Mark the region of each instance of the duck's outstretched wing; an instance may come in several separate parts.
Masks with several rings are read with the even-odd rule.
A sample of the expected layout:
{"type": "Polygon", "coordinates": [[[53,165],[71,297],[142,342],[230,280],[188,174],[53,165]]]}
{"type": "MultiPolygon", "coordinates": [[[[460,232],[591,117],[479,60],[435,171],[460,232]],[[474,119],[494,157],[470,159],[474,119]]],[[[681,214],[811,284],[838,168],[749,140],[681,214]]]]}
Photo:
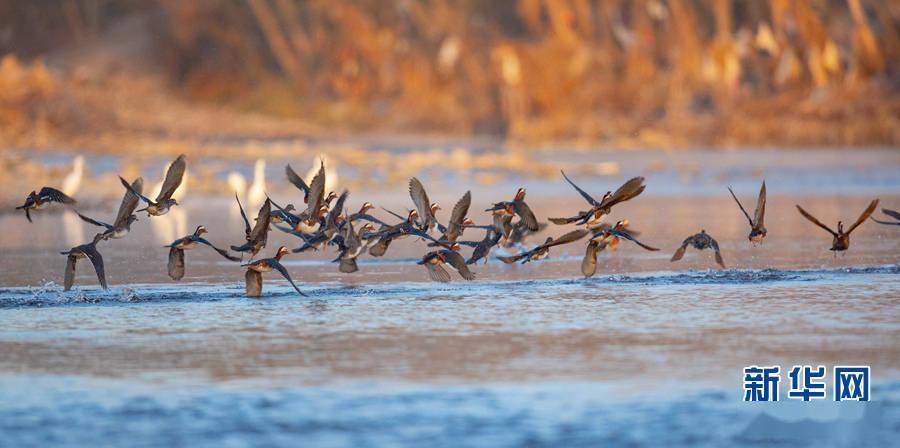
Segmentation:
{"type": "Polygon", "coordinates": [[[742,212],[748,221],[751,227],[754,225],[754,221],[747,212],[744,208],[739,200],[733,192],[733,191],[729,185],[728,190],[734,199],[742,212]]]}
{"type": "Polygon", "coordinates": [[[113,226],[109,224],[95,220],[82,214],[76,210],[75,213],[84,221],[96,226],[102,227],[108,230],[112,230],[113,226]]]}
{"type": "Polygon", "coordinates": [[[677,261],[682,259],[685,253],[687,247],[693,243],[695,236],[696,235],[692,235],[684,240],[680,247],[675,252],[670,260],[672,262],[677,261]]]}
{"type": "Polygon", "coordinates": [[[539,224],[533,212],[530,208],[524,201],[520,200],[521,201],[515,201],[514,204],[515,213],[523,220],[527,228],[532,231],[539,231],[539,224]]]}
{"type": "Polygon", "coordinates": [[[235,194],[235,198],[238,205],[241,216],[244,223],[245,233],[245,237],[249,239],[249,236],[251,232],[251,228],[249,220],[236,192],[235,194]]]}
{"type": "Polygon", "coordinates": [[[435,220],[430,205],[431,204],[423,184],[415,176],[409,180],[409,193],[412,200],[415,205],[420,218],[425,225],[429,225],[435,220]]]}
{"type": "Polygon", "coordinates": [[[849,234],[857,227],[870,217],[877,207],[879,200],[875,198],[869,205],[862,213],[857,220],[853,225],[849,227],[846,233],[849,234]]]}
{"type": "Polygon", "coordinates": [[[295,284],[287,270],[281,263],[274,259],[270,259],[269,262],[273,267],[275,269],[286,279],[301,296],[306,296],[295,284]]]}
{"type": "Polygon", "coordinates": [[[286,175],[290,183],[300,190],[304,193],[304,203],[308,202],[308,197],[310,188],[304,181],[292,168],[288,163],[285,168],[286,175]]]}
{"type": "Polygon", "coordinates": [[[121,183],[126,189],[129,193],[130,192],[136,196],[141,200],[148,204],[153,204],[154,201],[142,195],[142,193],[134,188],[125,179],[120,176],[119,178],[121,183]]]}
{"type": "Polygon", "coordinates": [[[313,178],[309,186],[309,193],[307,203],[307,209],[304,214],[306,217],[317,216],[324,201],[325,177],[324,163],[320,163],[320,168],[316,175],[313,178]]]}
{"type": "Polygon", "coordinates": [[[450,275],[441,265],[429,263],[425,263],[425,266],[431,279],[434,281],[443,283],[450,282],[451,278],[450,275]]]}
{"type": "Polygon", "coordinates": [[[721,254],[719,246],[717,242],[713,237],[709,237],[711,247],[715,250],[715,259],[716,263],[724,269],[726,268],[723,258],[721,254]]]}
{"type": "Polygon", "coordinates": [[[585,255],[582,261],[581,267],[581,271],[585,277],[591,277],[595,274],[597,265],[597,255],[598,257],[600,243],[592,240],[587,244],[585,255]]]}
{"type": "Polygon", "coordinates": [[[560,170],[561,173],[567,182],[593,207],[600,207],[600,202],[595,199],[588,193],[575,184],[572,180],[568,178],[564,171],[560,170]]]}
{"type": "Polygon", "coordinates": [[[168,268],[168,275],[174,280],[179,280],[184,277],[185,271],[184,250],[175,247],[171,247],[169,252],[167,270],[168,268]]]}
{"type": "Polygon", "coordinates": [[[528,251],[518,254],[510,256],[497,256],[496,258],[504,263],[508,264],[512,264],[524,259],[531,255],[535,252],[533,249],[528,251]]]}
{"type": "Polygon", "coordinates": [[[219,248],[214,245],[207,240],[201,237],[196,237],[195,240],[200,243],[206,245],[210,247],[222,256],[227,259],[231,261],[241,261],[241,258],[231,255],[227,250],[219,248]]]}
{"type": "Polygon", "coordinates": [[[569,243],[577,241],[581,239],[589,233],[589,230],[585,229],[577,229],[569,232],[541,246],[546,247],[551,247],[569,243]]]}
{"type": "Polygon", "coordinates": [[[91,262],[93,266],[101,286],[104,290],[108,290],[105,274],[104,264],[102,256],[96,248],[96,241],[94,244],[86,245],[83,250],[85,254],[91,262]]]}
{"type": "Polygon", "coordinates": [[[43,187],[38,194],[41,199],[69,205],[75,204],[76,201],[61,191],[51,187],[43,187]]]}
{"type": "Polygon", "coordinates": [[[635,238],[631,233],[627,232],[620,231],[614,230],[610,230],[609,232],[614,235],[625,239],[633,242],[644,249],[650,251],[658,251],[661,249],[652,247],[642,243],[635,238]]]}
{"type": "Polygon", "coordinates": [[[757,228],[764,226],[764,219],[766,203],[766,186],[765,181],[763,181],[758,198],[757,204],[754,215],[754,219],[751,225],[757,228]]]}
{"type": "Polygon", "coordinates": [[[625,183],[610,196],[603,201],[600,205],[601,208],[608,208],[619,203],[629,200],[641,194],[646,187],[644,184],[644,178],[639,176],[631,179],[625,183]]]}
{"type": "Polygon", "coordinates": [[[470,270],[461,254],[455,251],[449,250],[444,250],[443,255],[446,263],[453,267],[465,280],[470,281],[475,279],[475,274],[470,270]]]}
{"type": "Polygon", "coordinates": [[[249,234],[249,240],[255,242],[266,241],[271,217],[271,202],[268,198],[259,210],[256,221],[253,228],[249,234]]]}
{"type": "Polygon", "coordinates": [[[133,213],[139,203],[140,198],[131,191],[143,192],[143,179],[139,177],[131,183],[131,189],[127,189],[124,195],[118,211],[114,225],[117,227],[125,224],[133,213]]]}
{"type": "Polygon", "coordinates": [[[156,200],[157,203],[161,203],[171,198],[181,183],[186,169],[185,155],[181,153],[169,167],[159,194],[156,200]]]}
{"type": "Polygon", "coordinates": [[[882,212],[887,215],[895,219],[900,220],[900,212],[884,208],[882,208],[882,212]]]}
{"type": "Polygon", "coordinates": [[[458,239],[462,226],[471,204],[471,195],[470,191],[467,191],[457,202],[453,207],[445,234],[439,239],[451,241],[458,239]]]}
{"type": "Polygon", "coordinates": [[[75,255],[69,254],[67,258],[67,262],[64,275],[64,291],[69,291],[73,285],[76,271],[76,267],[77,259],[75,255]]]}
{"type": "Polygon", "coordinates": [[[262,274],[259,272],[252,269],[247,269],[245,274],[246,296],[249,297],[260,297],[262,292],[262,274]]]}
{"type": "Polygon", "coordinates": [[[837,233],[821,222],[798,205],[795,206],[801,214],[803,216],[810,221],[828,232],[834,236],[837,236],[837,233]]]}

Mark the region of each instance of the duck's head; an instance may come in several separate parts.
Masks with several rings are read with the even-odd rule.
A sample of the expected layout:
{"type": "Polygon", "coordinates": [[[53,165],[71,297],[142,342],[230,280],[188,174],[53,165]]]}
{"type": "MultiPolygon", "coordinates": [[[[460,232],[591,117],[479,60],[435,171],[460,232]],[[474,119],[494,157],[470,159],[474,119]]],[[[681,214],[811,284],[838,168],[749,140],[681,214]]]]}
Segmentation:
{"type": "Polygon", "coordinates": [[[524,200],[526,194],[526,190],[524,187],[520,187],[517,191],[516,195],[514,200],[519,201],[524,200]]]}
{"type": "Polygon", "coordinates": [[[457,251],[457,252],[461,250],[461,245],[455,242],[448,248],[453,251],[457,251]]]}
{"type": "Polygon", "coordinates": [[[293,204],[290,203],[283,207],[283,209],[286,213],[287,212],[295,211],[296,209],[293,204]]]}
{"type": "Polygon", "coordinates": [[[360,214],[365,214],[370,210],[374,208],[373,204],[369,202],[364,202],[359,211],[360,214]]]}
{"type": "Polygon", "coordinates": [[[411,223],[415,221],[418,217],[419,216],[417,211],[415,210],[410,210],[409,214],[408,215],[407,221],[411,223]]]}
{"type": "Polygon", "coordinates": [[[843,225],[842,221],[838,221],[837,226],[838,233],[843,233],[844,229],[843,230],[843,225]]]}
{"type": "Polygon", "coordinates": [[[328,214],[329,210],[328,206],[324,205],[319,208],[319,209],[317,217],[321,218],[328,214]]]}
{"type": "Polygon", "coordinates": [[[465,226],[470,226],[475,225],[475,223],[472,219],[468,218],[466,218],[462,221],[462,225],[465,226]]]}
{"type": "Polygon", "coordinates": [[[289,250],[284,246],[280,246],[277,251],[275,255],[275,260],[279,260],[285,255],[289,253],[289,250]]]}
{"type": "Polygon", "coordinates": [[[197,236],[199,236],[208,232],[204,225],[199,225],[196,229],[194,233],[197,236]]]}
{"type": "Polygon", "coordinates": [[[330,191],[326,197],[325,202],[326,203],[330,204],[333,200],[337,198],[337,194],[333,191],[330,191]]]}
{"type": "Polygon", "coordinates": [[[365,232],[370,232],[374,230],[376,228],[375,227],[372,222],[367,222],[362,226],[361,230],[365,232]]]}
{"type": "Polygon", "coordinates": [[[436,215],[437,211],[441,210],[441,207],[436,203],[432,203],[430,206],[430,208],[432,215],[436,215]]]}

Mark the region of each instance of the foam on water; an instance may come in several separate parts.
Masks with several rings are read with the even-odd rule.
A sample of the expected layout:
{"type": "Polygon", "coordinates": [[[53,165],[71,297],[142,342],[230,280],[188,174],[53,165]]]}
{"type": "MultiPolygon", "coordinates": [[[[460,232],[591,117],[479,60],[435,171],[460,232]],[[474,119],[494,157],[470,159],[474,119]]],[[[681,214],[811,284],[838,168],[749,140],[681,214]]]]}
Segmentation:
{"type": "MultiPolygon", "coordinates": [[[[829,282],[862,275],[887,275],[900,273],[900,265],[889,265],[827,269],[761,269],[694,270],[679,272],[657,272],[630,274],[600,275],[590,278],[519,280],[515,281],[484,281],[437,284],[429,282],[404,282],[388,284],[368,284],[344,285],[323,283],[303,285],[303,289],[310,297],[299,300],[322,300],[371,296],[387,297],[398,296],[431,296],[436,295],[476,297],[490,297],[501,292],[533,290],[552,290],[556,292],[575,292],[580,288],[591,288],[598,284],[628,284],[650,286],[677,285],[703,285],[707,284],[738,285],[780,282],[829,282]]],[[[95,304],[148,303],[171,301],[214,301],[244,297],[244,283],[229,283],[217,284],[184,282],[176,284],[134,284],[126,286],[113,286],[107,292],[95,287],[78,287],[66,293],[56,282],[48,282],[37,287],[22,287],[0,288],[0,308],[38,307],[95,304]]],[[[271,281],[262,300],[297,296],[291,287],[284,281],[271,281]]]]}

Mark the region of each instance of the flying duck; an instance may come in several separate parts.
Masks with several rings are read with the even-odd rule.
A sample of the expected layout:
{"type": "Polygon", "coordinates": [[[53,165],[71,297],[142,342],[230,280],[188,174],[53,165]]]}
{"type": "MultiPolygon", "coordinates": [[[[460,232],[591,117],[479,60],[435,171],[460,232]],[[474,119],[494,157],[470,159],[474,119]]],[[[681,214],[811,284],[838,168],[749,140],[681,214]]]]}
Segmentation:
{"type": "Polygon", "coordinates": [[[374,225],[370,222],[365,222],[358,232],[355,232],[351,221],[347,218],[346,223],[342,228],[338,244],[340,252],[334,262],[339,262],[339,271],[343,273],[352,273],[358,271],[358,266],[356,261],[357,257],[363,253],[368,244],[365,237],[374,230],[374,225]]]}
{"type": "Polygon", "coordinates": [[[796,205],[799,212],[807,219],[828,232],[832,234],[833,238],[831,251],[845,251],[850,247],[850,242],[849,238],[852,231],[865,221],[875,210],[880,200],[874,199],[862,213],[854,224],[845,231],[843,225],[842,221],[838,221],[836,232],[818,220],[798,205],[796,205]]]}
{"type": "Polygon", "coordinates": [[[93,242],[74,247],[67,251],[59,252],[63,255],[67,255],[67,263],[64,278],[64,290],[69,291],[73,285],[76,271],[76,264],[79,259],[87,258],[91,261],[101,286],[104,290],[108,289],[105,275],[103,259],[96,247],[98,242],[103,239],[103,234],[99,233],[94,236],[93,242]]]}
{"type": "Polygon", "coordinates": [[[880,224],[887,225],[900,225],[900,212],[899,212],[884,208],[882,208],[882,212],[892,218],[896,220],[896,222],[885,221],[881,221],[872,217],[870,218],[874,221],[880,224]]]}
{"type": "Polygon", "coordinates": [[[266,246],[271,216],[271,201],[267,198],[259,211],[254,226],[251,228],[248,218],[241,205],[239,198],[235,194],[235,198],[238,203],[245,226],[245,235],[246,243],[240,246],[231,246],[231,249],[238,252],[249,252],[251,259],[262,249],[266,246]]]}
{"type": "Polygon", "coordinates": [[[293,287],[301,296],[307,296],[296,286],[285,267],[280,263],[280,259],[289,252],[285,246],[280,246],[273,258],[260,259],[240,266],[247,268],[245,275],[246,293],[246,297],[260,297],[262,292],[262,273],[269,272],[276,269],[293,287]]]}
{"type": "MultiPolygon", "coordinates": [[[[415,176],[409,180],[409,193],[412,200],[416,207],[418,216],[415,223],[418,228],[426,233],[432,231],[438,224],[434,213],[441,208],[435,204],[430,202],[424,187],[420,181],[415,176]]],[[[469,208],[466,205],[466,210],[469,208]]]]}
{"type": "Polygon", "coordinates": [[[437,282],[449,282],[451,278],[444,265],[448,264],[459,273],[462,278],[468,281],[475,280],[475,275],[468,267],[462,255],[458,252],[460,248],[459,244],[454,244],[449,247],[450,248],[429,252],[416,264],[425,266],[431,279],[437,282]]]}
{"type": "Polygon", "coordinates": [[[136,190],[123,178],[119,177],[122,184],[126,189],[139,197],[143,201],[148,204],[145,208],[137,211],[146,211],[149,216],[161,216],[166,214],[172,206],[178,205],[178,202],[172,196],[180,185],[184,176],[186,168],[185,155],[181,154],[169,167],[159,193],[155,200],[149,199],[136,190]]]}
{"type": "Polygon", "coordinates": [[[763,181],[759,194],[754,215],[751,217],[744,208],[729,185],[728,189],[729,191],[751,226],[751,230],[748,236],[749,241],[756,243],[760,243],[767,236],[767,231],[764,225],[764,220],[766,201],[766,186],[765,181],[763,181]]]}
{"type": "Polygon", "coordinates": [[[424,231],[421,231],[417,225],[418,213],[415,209],[410,211],[406,219],[395,225],[391,226],[384,226],[375,233],[378,237],[377,242],[372,245],[369,250],[369,254],[376,257],[383,256],[387,250],[392,241],[404,238],[410,235],[413,235],[434,242],[439,242],[424,231]]]}
{"type": "MultiPolygon", "coordinates": [[[[110,224],[92,219],[76,211],[76,212],[81,219],[89,223],[106,229],[103,233],[103,240],[111,238],[116,239],[122,238],[130,232],[130,227],[134,222],[138,220],[134,212],[139,202],[139,197],[130,190],[126,190],[121,203],[114,223],[110,224]]],[[[133,191],[141,192],[143,188],[143,180],[139,176],[131,185],[133,191]]]]}
{"type": "Polygon", "coordinates": [[[717,241],[703,230],[701,232],[685,239],[682,244],[673,255],[670,261],[672,262],[680,260],[683,256],[688,246],[691,246],[699,250],[704,250],[710,248],[715,251],[715,260],[724,270],[725,266],[717,241]]]}
{"type": "Polygon", "coordinates": [[[474,247],[473,251],[468,260],[466,260],[466,264],[475,264],[483,258],[487,264],[488,257],[493,248],[497,246],[503,236],[501,232],[492,227],[487,230],[484,238],[480,241],[474,242],[474,244],[471,242],[458,241],[459,244],[463,244],[470,245],[474,247]]]}
{"type": "Polygon", "coordinates": [[[524,200],[526,193],[526,188],[519,188],[513,200],[500,202],[493,204],[491,208],[485,210],[493,213],[495,221],[495,226],[503,229],[505,236],[508,236],[512,229],[510,225],[510,221],[504,218],[508,217],[510,218],[514,215],[519,216],[520,220],[525,223],[526,228],[532,231],[539,231],[539,224],[533,212],[524,200]]]}
{"type": "Polygon", "coordinates": [[[166,247],[170,248],[168,262],[168,275],[174,280],[179,280],[184,277],[185,269],[184,251],[194,249],[199,244],[203,244],[209,246],[222,256],[231,261],[240,261],[240,258],[232,256],[225,250],[215,246],[201,236],[208,232],[204,225],[199,225],[193,234],[178,239],[166,247]]]}
{"type": "Polygon", "coordinates": [[[55,202],[67,205],[74,205],[76,201],[61,191],[51,187],[44,187],[38,192],[32,191],[26,198],[23,205],[16,207],[16,210],[24,210],[24,211],[29,222],[33,222],[30,216],[30,210],[37,210],[42,209],[50,203],[55,202]]]}
{"type": "Polygon", "coordinates": [[[596,271],[598,254],[608,247],[612,250],[616,250],[619,244],[620,238],[633,242],[640,247],[649,251],[659,251],[660,249],[649,246],[637,240],[636,235],[638,232],[627,229],[628,224],[628,220],[620,220],[614,225],[603,224],[592,229],[593,234],[587,246],[581,267],[582,272],[585,277],[592,277],[596,271]]]}
{"type": "Polygon", "coordinates": [[[309,234],[315,233],[321,225],[321,219],[328,210],[325,201],[325,197],[324,188],[326,179],[325,174],[324,165],[321,165],[318,172],[309,185],[309,193],[307,199],[307,209],[302,212],[299,216],[299,220],[295,227],[296,231],[309,234]]]}
{"type": "Polygon", "coordinates": [[[641,194],[646,188],[643,177],[635,177],[629,180],[613,193],[608,192],[598,201],[585,191],[579,187],[561,170],[562,175],[565,179],[591,206],[591,210],[581,211],[576,215],[568,218],[548,218],[553,224],[562,225],[572,223],[594,225],[602,221],[602,219],[610,213],[612,207],[617,204],[631,199],[641,194]]]}
{"type": "Polygon", "coordinates": [[[542,244],[532,249],[513,256],[502,256],[497,258],[508,264],[514,263],[520,261],[524,264],[530,261],[537,261],[546,258],[549,254],[551,247],[569,243],[579,240],[590,232],[586,229],[578,229],[569,232],[555,239],[550,237],[542,244]]]}
{"type": "Polygon", "coordinates": [[[286,175],[290,183],[300,190],[304,193],[304,203],[308,203],[310,190],[309,186],[306,183],[292,168],[289,163],[285,168],[286,175]]]}

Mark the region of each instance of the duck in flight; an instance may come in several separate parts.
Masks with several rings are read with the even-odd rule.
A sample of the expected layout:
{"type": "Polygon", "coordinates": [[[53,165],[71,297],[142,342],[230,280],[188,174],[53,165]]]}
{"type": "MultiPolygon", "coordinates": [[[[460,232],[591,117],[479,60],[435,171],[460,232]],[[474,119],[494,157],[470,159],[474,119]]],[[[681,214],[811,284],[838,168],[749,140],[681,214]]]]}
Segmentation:
{"type": "Polygon", "coordinates": [[[120,180],[123,186],[129,191],[136,195],[148,205],[144,208],[137,211],[147,211],[149,216],[161,216],[166,214],[172,206],[179,205],[176,199],[171,198],[181,184],[185,173],[186,168],[185,155],[181,154],[169,167],[167,171],[160,191],[155,200],[149,199],[133,188],[125,179],[120,176],[120,180]]]}
{"type": "Polygon", "coordinates": [[[539,224],[533,212],[525,201],[526,192],[526,188],[519,188],[512,201],[504,201],[492,204],[492,207],[485,210],[493,213],[495,226],[502,231],[504,237],[508,237],[513,227],[511,220],[513,216],[519,216],[520,222],[524,222],[527,229],[535,232],[539,230],[539,224]]]}
{"type": "Polygon", "coordinates": [[[253,262],[242,265],[247,268],[245,275],[246,293],[246,297],[260,297],[262,292],[262,273],[269,272],[276,269],[292,286],[300,296],[306,296],[296,285],[290,276],[286,268],[280,263],[280,259],[290,251],[285,247],[281,245],[273,258],[260,259],[253,262]]]}
{"type": "Polygon", "coordinates": [[[882,221],[872,217],[870,218],[877,223],[885,225],[896,225],[900,226],[900,212],[884,208],[882,208],[882,212],[886,215],[894,219],[895,222],[886,221],[882,221]]]}
{"type": "Polygon", "coordinates": [[[104,239],[103,234],[99,233],[94,236],[91,243],[81,245],[71,248],[70,250],[61,252],[62,255],[67,255],[67,263],[64,278],[64,290],[69,291],[73,286],[75,277],[77,260],[86,258],[90,260],[92,264],[101,286],[104,290],[108,290],[105,274],[103,258],[97,249],[97,243],[104,239]]]}
{"type": "Polygon", "coordinates": [[[611,212],[611,208],[617,204],[631,199],[641,194],[646,188],[643,177],[635,177],[626,182],[618,189],[614,193],[608,192],[598,201],[568,178],[565,173],[561,170],[562,175],[565,179],[588,203],[591,207],[591,209],[579,212],[574,216],[566,218],[549,218],[550,222],[559,225],[574,223],[591,226],[598,224],[611,212]]]}
{"type": "Polygon", "coordinates": [[[715,253],[715,260],[724,270],[725,266],[717,241],[703,230],[701,232],[685,239],[682,244],[673,255],[670,261],[673,262],[680,260],[684,255],[687,248],[691,246],[698,250],[713,249],[715,253]]]}
{"type": "Polygon", "coordinates": [[[76,201],[61,191],[51,187],[44,187],[38,192],[32,191],[26,198],[23,205],[16,207],[16,210],[24,210],[24,211],[29,222],[33,222],[30,215],[30,210],[39,210],[44,208],[52,202],[68,205],[74,205],[76,201]]]}
{"type": "Polygon", "coordinates": [[[550,248],[556,246],[573,242],[579,240],[591,232],[586,229],[578,229],[569,232],[557,238],[548,237],[544,243],[532,249],[513,256],[501,256],[497,258],[507,264],[515,263],[520,261],[523,264],[533,261],[541,260],[549,256],[550,248]]]}
{"type": "Polygon", "coordinates": [[[585,277],[591,277],[595,274],[597,265],[597,260],[599,253],[608,248],[615,251],[619,244],[621,238],[632,242],[644,249],[650,251],[659,251],[659,249],[645,244],[636,239],[638,232],[627,229],[628,224],[628,220],[619,220],[615,225],[603,224],[592,229],[593,234],[588,244],[581,266],[582,272],[585,277]]]}
{"type": "Polygon", "coordinates": [[[460,248],[459,244],[455,243],[446,248],[434,251],[428,252],[417,264],[425,266],[430,277],[433,281],[445,283],[450,281],[452,278],[444,266],[448,265],[458,272],[463,279],[470,281],[475,279],[475,274],[470,270],[463,257],[459,252],[460,248]]]}
{"type": "Polygon", "coordinates": [[[435,215],[440,208],[436,203],[431,203],[423,185],[415,176],[409,180],[409,194],[416,208],[417,214],[415,225],[421,230],[428,233],[435,229],[438,225],[435,215]]]}
{"type": "Polygon", "coordinates": [[[243,245],[237,246],[231,246],[231,249],[237,252],[249,252],[251,259],[262,249],[266,246],[271,216],[271,202],[268,198],[258,212],[256,221],[251,229],[250,223],[237,195],[234,196],[239,206],[241,215],[245,225],[245,237],[246,241],[243,245]]]}
{"type": "Polygon", "coordinates": [[[103,239],[106,240],[110,238],[117,239],[122,238],[130,232],[131,225],[138,220],[134,212],[139,202],[139,197],[131,191],[141,192],[143,188],[143,179],[139,177],[131,183],[132,189],[125,192],[115,220],[112,225],[110,224],[90,218],[78,212],[76,212],[81,219],[89,223],[106,229],[103,233],[103,239]]]}
{"type": "Polygon", "coordinates": [[[185,275],[185,266],[184,251],[194,249],[199,243],[210,247],[225,258],[231,261],[240,261],[240,258],[233,256],[223,249],[218,248],[201,236],[208,232],[204,225],[199,225],[193,234],[178,239],[166,247],[170,248],[168,260],[168,275],[174,280],[180,280],[185,275]]]}
{"type": "Polygon", "coordinates": [[[846,251],[850,245],[850,236],[851,232],[864,222],[868,218],[870,217],[877,207],[879,200],[875,198],[862,213],[854,224],[845,231],[842,220],[837,222],[837,232],[831,229],[798,205],[796,206],[801,215],[816,225],[830,233],[833,237],[831,251],[835,251],[835,255],[839,251],[846,251]]]}
{"type": "Polygon", "coordinates": [[[729,191],[744,215],[748,219],[751,229],[748,238],[751,243],[761,243],[768,233],[764,225],[764,220],[766,201],[766,186],[765,181],[763,181],[759,194],[755,211],[753,217],[748,214],[732,190],[730,186],[728,188],[729,191]]]}

